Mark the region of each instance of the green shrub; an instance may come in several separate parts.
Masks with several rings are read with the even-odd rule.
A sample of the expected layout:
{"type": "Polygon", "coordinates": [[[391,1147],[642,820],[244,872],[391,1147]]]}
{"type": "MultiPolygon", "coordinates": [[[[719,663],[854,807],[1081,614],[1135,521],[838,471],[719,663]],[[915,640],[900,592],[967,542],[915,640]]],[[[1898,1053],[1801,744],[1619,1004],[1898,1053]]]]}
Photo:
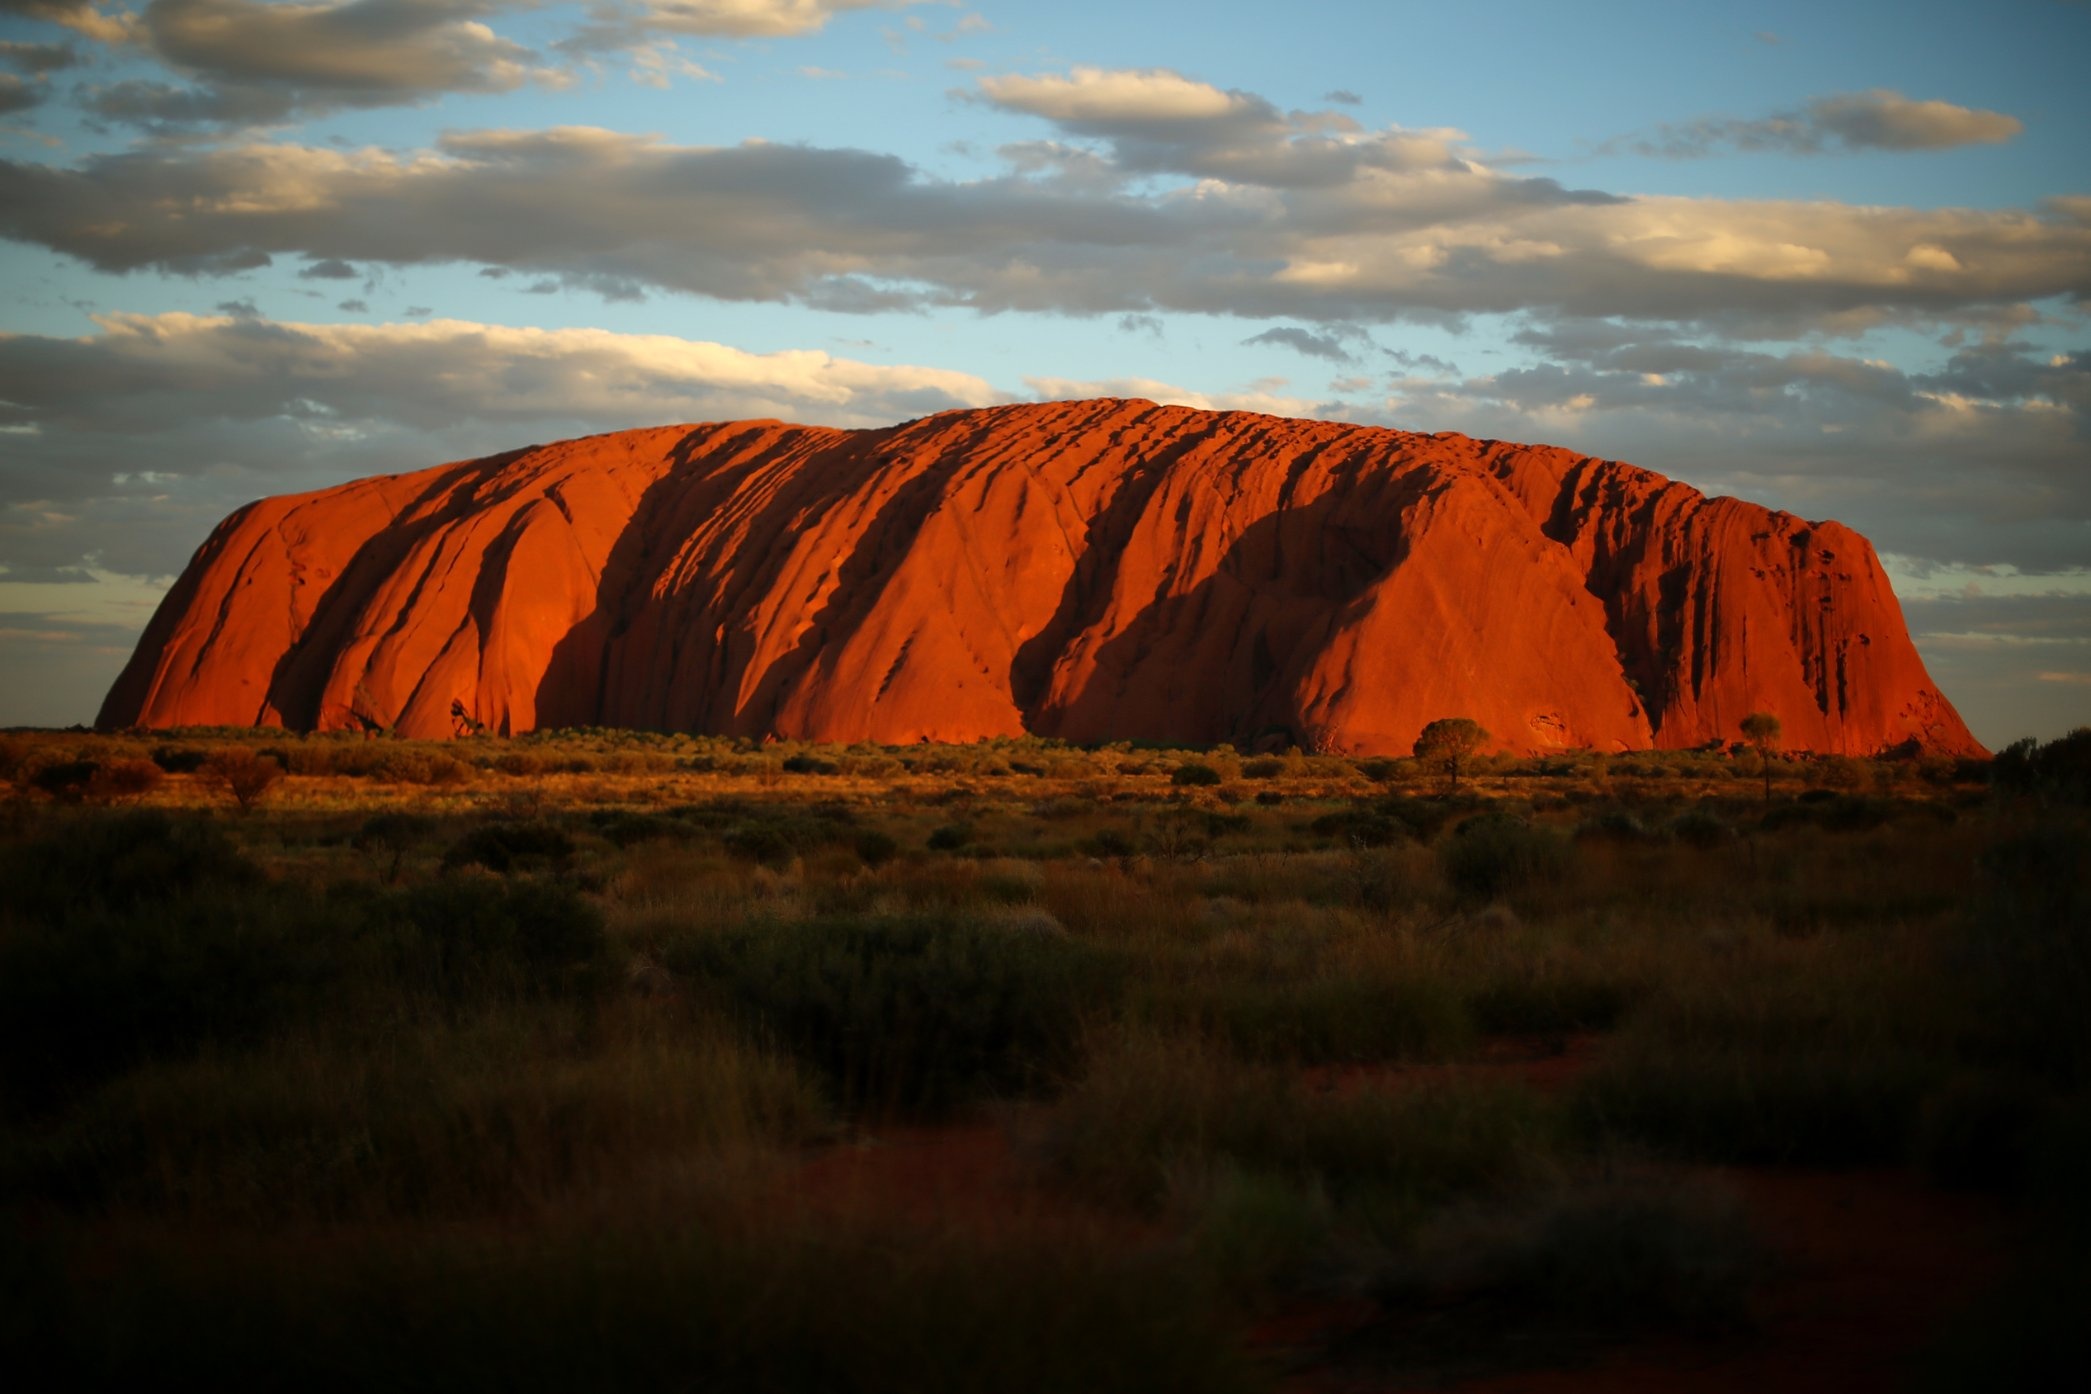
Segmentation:
{"type": "Polygon", "coordinates": [[[1443,1058],[1471,1042],[1474,1029],[1455,988],[1444,980],[1328,972],[1303,977],[1257,972],[1146,989],[1137,997],[1162,1024],[1194,1028],[1245,1058],[1262,1061],[1321,1062],[1390,1060],[1417,1056],[1443,1058]]]}
{"type": "MultiPolygon", "coordinates": [[[[2062,803],[2084,804],[2091,801],[2091,727],[2080,727],[2045,745],[2029,738],[2014,743],[1998,753],[1986,773],[1996,788],[2015,794],[2032,795],[2062,803]]],[[[1963,778],[1973,771],[1959,771],[1963,778]]]]}
{"type": "Polygon", "coordinates": [[[868,867],[877,868],[893,860],[900,853],[900,845],[892,836],[878,829],[863,829],[856,834],[852,842],[852,848],[859,859],[868,867]]]}
{"type": "Polygon", "coordinates": [[[1574,834],[1576,840],[1623,843],[1647,843],[1660,841],[1661,833],[1649,827],[1633,814],[1623,809],[1611,809],[1585,818],[1577,827],[1574,834]]]}
{"type": "Polygon", "coordinates": [[[35,747],[24,737],[0,733],[0,780],[15,781],[32,768],[35,747]]]}
{"type": "Polygon", "coordinates": [[[1897,1164],[1908,1159],[1922,1101],[1935,1075],[1931,1061],[1887,1047],[1860,1048],[1838,1041],[1679,1043],[1646,1036],[1623,1041],[1597,1068],[1577,1082],[1573,1097],[1575,1117],[1588,1132],[1636,1140],[1693,1158],[1725,1162],[1839,1166],[1897,1164]]]}
{"type": "Polygon", "coordinates": [[[1645,1178],[1547,1188],[1520,1202],[1458,1211],[1427,1223],[1409,1246],[1377,1275],[1371,1289],[1381,1302],[1397,1308],[1450,1302],[1492,1302],[1491,1335],[1498,1340],[1512,1323],[1569,1320],[1578,1332],[1628,1332],[1657,1326],[1716,1331],[1738,1328],[1748,1319],[1750,1287],[1763,1268],[1763,1255],[1738,1196],[1714,1186],[1645,1178]]]}
{"type": "Polygon", "coordinates": [[[48,763],[36,769],[29,780],[30,786],[59,802],[77,803],[86,796],[91,782],[101,769],[99,763],[91,760],[67,760],[48,763]]]}
{"type": "Polygon", "coordinates": [[[934,828],[927,837],[927,847],[933,851],[954,851],[965,847],[972,839],[972,829],[964,823],[951,823],[934,828]]]}
{"type": "Polygon", "coordinates": [[[798,846],[786,829],[774,822],[754,822],[732,828],[724,835],[723,844],[728,852],[739,859],[769,866],[781,866],[791,861],[798,851],[798,846]]]}
{"type": "Polygon", "coordinates": [[[1454,817],[1461,808],[1475,806],[1476,801],[1460,798],[1423,799],[1401,795],[1392,795],[1376,801],[1375,810],[1403,824],[1417,840],[1427,841],[1435,837],[1442,827],[1454,817]]]}
{"type": "Polygon", "coordinates": [[[242,813],[251,812],[267,795],[285,774],[284,766],[276,759],[236,745],[218,750],[207,759],[199,773],[221,786],[232,798],[242,813]]]}
{"type": "Polygon", "coordinates": [[[1351,808],[1323,815],[1312,822],[1311,829],[1317,836],[1330,839],[1341,845],[1357,847],[1384,847],[1409,838],[1412,832],[1408,825],[1384,812],[1369,808],[1351,808]]]}
{"type": "Polygon", "coordinates": [[[86,792],[89,798],[99,802],[112,802],[141,798],[154,792],[164,783],[165,775],[158,765],[147,759],[133,758],[118,758],[101,765],[90,778],[86,792]]]}
{"type": "Polygon", "coordinates": [[[303,903],[268,885],[213,827],[152,812],[81,821],[53,839],[19,848],[9,860],[11,901],[0,919],[0,1083],[16,1101],[38,1108],[146,1057],[185,1054],[211,1042],[246,1042],[308,1001],[335,974],[330,954],[341,930],[338,913],[327,902],[303,903]]]}
{"type": "Polygon", "coordinates": [[[1021,926],[940,914],[908,917],[832,917],[785,923],[760,923],[683,940],[664,949],[665,962],[702,994],[826,1074],[847,1106],[878,1112],[943,1115],[983,1096],[1033,1088],[1068,1067],[1085,1017],[1109,1006],[1116,977],[1106,961],[1062,935],[1041,934],[1021,926]]]}
{"type": "Polygon", "coordinates": [[[686,841],[694,836],[695,831],[687,822],[667,815],[626,810],[602,810],[592,815],[591,821],[596,831],[609,842],[622,849],[653,841],[686,841]]]}
{"type": "Polygon", "coordinates": [[[501,875],[521,872],[562,870],[571,862],[576,849],[572,837],[556,825],[542,821],[491,822],[474,828],[447,850],[441,862],[446,870],[475,865],[501,875]]]}
{"type": "Polygon", "coordinates": [[[728,820],[721,839],[727,851],[739,859],[773,867],[788,864],[793,858],[853,836],[851,817],[842,809],[791,810],[751,809],[726,804],[711,809],[684,810],[684,816],[715,825],[723,818],[728,820]]]}
{"type": "Polygon", "coordinates": [[[1732,827],[1713,813],[1705,810],[1691,810],[1680,815],[1671,822],[1668,830],[1675,839],[1695,848],[1708,849],[1734,840],[1736,833],[1732,827]]]}
{"type": "Polygon", "coordinates": [[[1461,824],[1439,848],[1439,866],[1448,883],[1464,898],[1477,901],[1501,898],[1534,884],[1558,880],[1567,870],[1571,852],[1560,837],[1513,815],[1490,813],[1476,816],[1461,824]]]}
{"type": "Polygon", "coordinates": [[[0,915],[57,925],[77,910],[127,911],[135,907],[254,886],[261,881],[261,872],[214,823],[155,809],[73,817],[47,835],[0,851],[8,894],[0,900],[0,915]]]}
{"type": "Polygon", "coordinates": [[[513,993],[587,996],[601,984],[608,944],[600,911],[567,884],[537,879],[511,880],[483,878],[446,878],[403,891],[368,907],[372,952],[388,978],[412,992],[425,992],[444,1002],[513,993]]]}
{"type": "Polygon", "coordinates": [[[1083,1077],[1045,1115],[1035,1144],[1043,1166],[1063,1182],[1104,1201],[1153,1208],[1166,1198],[1173,1175],[1230,1163],[1250,1173],[1321,1185],[1336,1202],[1365,1198],[1397,1208],[1427,1206],[1547,1174],[1554,1162],[1555,1126],[1538,1099],[1525,1090],[1449,1083],[1386,1091],[1312,1092],[1287,1073],[1252,1064],[1197,1040],[1137,1034],[1100,1042],[1083,1077]]]}
{"type": "Polygon", "coordinates": [[[1171,774],[1171,783],[1178,787],[1217,786],[1224,782],[1221,772],[1209,764],[1198,762],[1186,762],[1175,767],[1171,774]]]}
{"type": "Polygon", "coordinates": [[[1523,962],[1492,975],[1475,988],[1467,1003],[1476,1028],[1487,1034],[1543,1034],[1608,1030],[1617,1024],[1637,998],[1637,985],[1601,973],[1523,962]]]}
{"type": "Polygon", "coordinates": [[[374,870],[389,884],[397,880],[407,857],[414,851],[427,845],[435,830],[435,821],[426,815],[405,811],[385,811],[373,815],[366,820],[351,840],[351,845],[369,860],[374,870]]]}
{"type": "Polygon", "coordinates": [[[1191,1248],[1204,1266],[1236,1284],[1279,1284],[1295,1281],[1337,1242],[1338,1213],[1327,1192],[1316,1180],[1250,1171],[1225,1158],[1210,1165],[1177,1169],[1169,1177],[1165,1208],[1187,1224],[1191,1248]]]}
{"type": "Polygon", "coordinates": [[[2083,1005],[2091,999],[2091,908],[2091,833],[2072,823],[2050,822],[2004,839],[1982,854],[1978,889],[1965,913],[1959,941],[1961,963],[1984,1007],[1989,1029],[2020,1066],[2067,1083],[2091,1082],[2091,1016],[2083,1005]]]}
{"type": "Polygon", "coordinates": [[[1098,831],[1082,841],[1078,846],[1086,855],[1101,859],[1127,858],[1136,855],[1139,846],[1125,831],[1115,828],[1105,828],[1098,831]]]}
{"type": "Polygon", "coordinates": [[[499,1004],[452,1021],[392,1020],[381,1032],[296,1033],[259,1048],[154,1064],[105,1086],[13,1158],[15,1191],[72,1208],[127,1212],[224,1226],[511,1215],[584,1190],[631,1184],[653,1169],[747,1149],[804,1142],[827,1124],[817,1084],[791,1063],[726,1037],[643,1018],[596,1025],[576,1013],[499,1004]]]}

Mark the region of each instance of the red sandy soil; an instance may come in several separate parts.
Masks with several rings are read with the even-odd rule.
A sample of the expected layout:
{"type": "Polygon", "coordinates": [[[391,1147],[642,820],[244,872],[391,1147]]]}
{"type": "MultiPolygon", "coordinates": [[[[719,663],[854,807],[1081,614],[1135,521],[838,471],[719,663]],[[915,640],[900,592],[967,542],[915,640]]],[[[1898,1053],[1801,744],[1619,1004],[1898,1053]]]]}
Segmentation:
{"type": "MultiPolygon", "coordinates": [[[[1908,1172],[1706,1168],[1702,1174],[1740,1193],[1771,1252],[1770,1275],[1757,1290],[1749,1332],[1713,1338],[1656,1335],[1569,1353],[1572,1364],[1474,1374],[1474,1364],[1419,1370],[1334,1355],[1347,1337],[1368,1329],[1381,1315],[1369,1300],[1285,1303],[1249,1332],[1249,1345],[1296,1371],[1283,1386],[1294,1394],[1365,1394],[1420,1387],[1483,1394],[1642,1394],[1683,1390],[1731,1394],[1863,1394],[1907,1388],[1916,1359],[1941,1326],[2002,1275],[2013,1231],[2010,1219],[1994,1202],[1932,1190],[1908,1172]]],[[[999,1123],[881,1129],[816,1151],[786,1185],[794,1201],[815,1207],[864,1205],[926,1224],[995,1224],[1014,1216],[1119,1235],[1130,1245],[1166,1238],[1160,1225],[1096,1209],[1034,1184],[999,1123]]],[[[1453,1075],[1497,1074],[1549,1092],[1563,1087],[1592,1062],[1600,1038],[1583,1035],[1493,1040],[1479,1060],[1458,1064],[1328,1068],[1310,1075],[1314,1088],[1390,1088],[1453,1075]]]]}
{"type": "Polygon", "coordinates": [[[817,1150],[788,1182],[789,1197],[815,1208],[865,1208],[929,1223],[994,1216],[1036,1208],[1042,1198],[1024,1184],[1006,1129],[992,1122],[886,1128],[862,1134],[817,1150]]]}
{"type": "Polygon", "coordinates": [[[1493,1077],[1522,1084],[1548,1095],[1564,1089],[1594,1064],[1603,1038],[1594,1032],[1565,1035],[1525,1035],[1490,1038],[1477,1056],[1469,1060],[1449,1063],[1396,1062],[1314,1067],[1301,1072],[1308,1087],[1342,1092],[1354,1089],[1387,1088],[1473,1076],[1493,1077]]]}
{"type": "Polygon", "coordinates": [[[627,431],[253,503],[222,523],[171,590],[101,710],[103,726],[270,725],[331,730],[374,721],[414,737],[451,735],[454,709],[498,733],[594,724],[845,742],[967,741],[1028,733],[1086,742],[1131,738],[1406,755],[1426,722],[1452,714],[1478,719],[1502,750],[1682,748],[1735,739],[1748,712],[1777,712],[1788,748],[1865,755],[1912,740],[1935,751],[1980,750],[1924,669],[1872,546],[1849,529],[1702,493],[1642,469],[1561,449],[1104,399],[951,412],[881,430],[849,432],[760,421],[627,431]]]}
{"type": "Polygon", "coordinates": [[[1825,1172],[1711,1169],[1706,1173],[1740,1192],[1772,1253],[1772,1275],[1755,1293],[1753,1330],[1733,1337],[1651,1336],[1596,1348],[1574,1364],[1458,1377],[1454,1372],[1405,1373],[1394,1369],[1316,1369],[1314,1349],[1367,1325],[1376,1315],[1363,1303],[1300,1310],[1258,1333],[1272,1349],[1286,1350],[1307,1368],[1284,1385],[1291,1394],[1371,1394],[1428,1387],[1466,1394],[1668,1394],[1672,1391],[1742,1394],[1882,1394],[1910,1388],[1922,1352],[1943,1326],[2004,1274],[2012,1224],[1993,1202],[1938,1192],[1906,1172],[1825,1172]]]}

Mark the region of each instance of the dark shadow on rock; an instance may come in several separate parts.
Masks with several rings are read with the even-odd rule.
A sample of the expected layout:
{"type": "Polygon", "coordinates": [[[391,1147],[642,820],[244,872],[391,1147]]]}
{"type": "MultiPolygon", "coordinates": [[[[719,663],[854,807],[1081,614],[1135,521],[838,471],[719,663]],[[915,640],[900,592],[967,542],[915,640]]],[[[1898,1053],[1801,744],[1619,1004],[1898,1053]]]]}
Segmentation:
{"type": "MultiPolygon", "coordinates": [[[[271,671],[267,699],[288,729],[307,731],[320,729],[328,714],[321,710],[325,689],[353,628],[371,599],[426,536],[485,506],[477,491],[507,467],[537,448],[531,446],[446,470],[398,510],[394,520],[365,542],[325,589],[313,609],[311,620],[271,671]],[[446,505],[408,523],[397,521],[447,493],[451,497],[446,505]]],[[[396,718],[397,712],[369,714],[386,721],[396,718]]],[[[403,606],[399,623],[412,610],[403,606]]]]}
{"type": "MultiPolygon", "coordinates": [[[[1292,489],[1313,458],[1297,461],[1275,511],[1252,523],[1231,543],[1213,574],[1182,595],[1157,597],[1098,650],[1090,679],[1054,706],[1045,706],[1051,673],[1066,649],[1087,627],[1101,621],[1117,551],[1137,525],[1138,515],[1100,518],[1083,561],[1097,566],[1071,580],[1062,611],[1072,615],[1063,631],[1047,630],[1056,647],[1019,655],[1033,699],[1024,709],[1027,730],[1082,741],[1117,738],[1245,744],[1269,732],[1301,737],[1296,688],[1330,637],[1353,618],[1353,609],[1409,552],[1401,519],[1435,485],[1428,465],[1385,467],[1384,455],[1360,451],[1336,465],[1338,481],[1308,504],[1291,503],[1292,489]]],[[[1152,485],[1139,502],[1152,501],[1152,485]]]]}

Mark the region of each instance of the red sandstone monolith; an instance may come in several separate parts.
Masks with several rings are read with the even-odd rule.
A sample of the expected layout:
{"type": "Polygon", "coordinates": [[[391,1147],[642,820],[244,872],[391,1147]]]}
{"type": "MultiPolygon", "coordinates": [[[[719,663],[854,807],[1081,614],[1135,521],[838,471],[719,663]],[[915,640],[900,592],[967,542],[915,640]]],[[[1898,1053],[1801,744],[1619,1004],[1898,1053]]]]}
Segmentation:
{"type": "Polygon", "coordinates": [[[1552,448],[1102,399],[951,412],[881,430],[845,431],[754,421],[621,432],[251,504],[220,524],[163,602],[101,711],[101,725],[390,726],[413,737],[451,734],[454,704],[495,732],[587,724],[844,741],[963,741],[1028,732],[1086,742],[1130,737],[1406,755],[1423,725],[1445,715],[1477,719],[1502,750],[1678,748],[1736,739],[1749,712],[1777,713],[1789,748],[1865,755],[1908,743],[1951,754],[1981,750],[1924,670],[1872,547],[1852,530],[1698,492],[1645,470],[1552,448]]]}

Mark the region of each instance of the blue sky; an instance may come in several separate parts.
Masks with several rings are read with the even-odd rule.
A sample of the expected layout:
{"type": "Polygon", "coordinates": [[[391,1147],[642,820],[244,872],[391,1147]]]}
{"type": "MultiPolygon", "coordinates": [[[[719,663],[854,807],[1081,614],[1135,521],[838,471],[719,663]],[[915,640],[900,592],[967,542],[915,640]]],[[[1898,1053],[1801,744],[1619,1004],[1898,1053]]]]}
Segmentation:
{"type": "Polygon", "coordinates": [[[2091,92],[2091,6],[2064,0],[1929,4],[866,3],[843,0],[608,0],[586,5],[470,0],[0,0],[0,672],[0,724],[88,721],[162,590],[216,521],[244,500],[593,430],[754,414],[856,426],[985,402],[1108,393],[1562,444],[1865,531],[1887,557],[1926,662],[1985,742],[2058,734],[2091,718],[2091,92]]]}

